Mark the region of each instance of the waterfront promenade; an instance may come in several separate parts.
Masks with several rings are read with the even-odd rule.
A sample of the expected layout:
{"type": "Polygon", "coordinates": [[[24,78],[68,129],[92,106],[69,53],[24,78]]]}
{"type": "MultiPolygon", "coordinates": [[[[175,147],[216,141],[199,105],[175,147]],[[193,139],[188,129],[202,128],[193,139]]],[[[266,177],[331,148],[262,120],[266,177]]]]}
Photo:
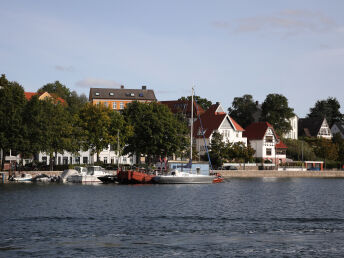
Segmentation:
{"type": "Polygon", "coordinates": [[[344,171],[327,170],[321,171],[288,171],[266,170],[218,170],[217,172],[221,174],[225,178],[246,178],[275,177],[280,177],[278,178],[289,177],[289,178],[293,177],[298,178],[296,177],[321,178],[344,178],[344,171]]]}

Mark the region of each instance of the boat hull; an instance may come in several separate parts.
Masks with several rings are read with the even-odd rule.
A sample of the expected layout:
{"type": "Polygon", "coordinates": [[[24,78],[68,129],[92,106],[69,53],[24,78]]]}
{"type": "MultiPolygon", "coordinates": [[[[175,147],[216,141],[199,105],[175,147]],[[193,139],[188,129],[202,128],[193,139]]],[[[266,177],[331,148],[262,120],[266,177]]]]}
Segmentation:
{"type": "Polygon", "coordinates": [[[101,176],[97,178],[105,184],[111,183],[115,183],[119,182],[117,180],[117,176],[115,175],[110,175],[106,176],[101,176]]]}
{"type": "Polygon", "coordinates": [[[214,176],[195,176],[189,175],[191,176],[157,176],[153,178],[153,182],[159,184],[211,184],[215,178],[214,176]]]}
{"type": "Polygon", "coordinates": [[[155,176],[144,172],[131,170],[127,170],[129,171],[119,171],[117,177],[118,182],[122,184],[137,184],[152,183],[152,180],[155,176]]]}

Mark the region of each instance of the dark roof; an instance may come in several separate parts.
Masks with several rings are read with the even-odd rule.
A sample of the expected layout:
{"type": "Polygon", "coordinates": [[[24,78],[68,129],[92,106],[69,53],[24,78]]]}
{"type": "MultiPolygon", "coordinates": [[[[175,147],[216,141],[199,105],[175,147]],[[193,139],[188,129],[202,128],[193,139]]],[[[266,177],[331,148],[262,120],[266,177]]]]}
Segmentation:
{"type": "Polygon", "coordinates": [[[344,122],[335,122],[332,126],[331,130],[335,124],[339,130],[343,136],[344,134],[344,122]]]}
{"type": "Polygon", "coordinates": [[[254,140],[263,139],[267,129],[270,128],[272,129],[276,137],[278,138],[278,137],[273,128],[271,124],[267,122],[254,122],[247,127],[246,126],[245,131],[243,134],[244,137],[247,137],[248,140],[254,140]]]}
{"type": "Polygon", "coordinates": [[[301,136],[313,137],[317,137],[319,131],[324,120],[325,119],[320,117],[316,117],[314,118],[300,118],[298,121],[298,135],[301,136]]]}
{"type": "MultiPolygon", "coordinates": [[[[175,114],[178,113],[186,114],[189,117],[191,117],[191,101],[187,100],[173,100],[171,101],[161,101],[160,103],[167,106],[171,111],[171,112],[175,114]]],[[[194,102],[193,112],[196,116],[205,112],[202,107],[194,102]]]]}
{"type": "Polygon", "coordinates": [[[143,100],[156,101],[156,98],[153,90],[143,89],[129,89],[123,88],[119,89],[111,88],[90,88],[89,100],[96,99],[104,99],[125,100],[143,100]]]}

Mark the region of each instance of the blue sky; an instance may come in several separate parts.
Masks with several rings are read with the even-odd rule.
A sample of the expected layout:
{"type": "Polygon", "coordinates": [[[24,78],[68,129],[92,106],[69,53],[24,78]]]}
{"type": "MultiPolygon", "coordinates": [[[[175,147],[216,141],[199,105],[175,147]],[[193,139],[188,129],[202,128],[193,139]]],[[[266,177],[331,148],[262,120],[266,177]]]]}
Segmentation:
{"type": "Polygon", "coordinates": [[[5,73],[8,79],[17,81],[28,91],[35,91],[47,83],[58,80],[71,89],[88,96],[90,87],[119,87],[122,83],[127,88],[140,88],[143,84],[154,90],[159,100],[172,100],[190,94],[192,84],[197,94],[214,102],[219,101],[226,108],[230,107],[234,97],[250,94],[261,103],[269,93],[279,93],[287,97],[296,114],[301,117],[305,116],[317,100],[332,96],[337,98],[344,108],[344,91],[344,1],[291,0],[285,1],[280,0],[194,1],[147,1],[132,0],[114,1],[84,1],[79,0],[59,1],[31,1],[1,0],[0,17],[1,38],[0,43],[0,73],[5,73]]]}

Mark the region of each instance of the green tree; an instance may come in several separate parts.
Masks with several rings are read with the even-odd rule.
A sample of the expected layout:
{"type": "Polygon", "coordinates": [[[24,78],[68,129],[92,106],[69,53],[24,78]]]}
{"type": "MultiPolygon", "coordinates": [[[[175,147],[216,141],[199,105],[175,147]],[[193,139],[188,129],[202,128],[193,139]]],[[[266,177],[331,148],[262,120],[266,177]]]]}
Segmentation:
{"type": "Polygon", "coordinates": [[[337,99],[332,97],[327,98],[329,99],[323,100],[319,100],[316,102],[314,107],[310,109],[310,113],[306,116],[309,118],[322,118],[326,117],[328,123],[330,127],[336,122],[338,122],[343,121],[344,117],[342,113],[341,115],[340,109],[340,105],[337,99]]]}
{"type": "Polygon", "coordinates": [[[101,105],[94,105],[90,103],[83,107],[79,113],[79,117],[80,127],[83,131],[85,135],[83,146],[83,150],[91,149],[92,153],[97,153],[97,162],[99,162],[99,154],[104,148],[108,148],[108,145],[116,141],[117,133],[114,135],[113,131],[110,130],[111,120],[110,115],[110,109],[106,108],[101,105]]]}
{"type": "Polygon", "coordinates": [[[214,168],[218,168],[222,166],[226,159],[226,145],[223,141],[223,135],[217,132],[214,132],[212,135],[210,144],[209,149],[209,154],[212,165],[214,168]]]}
{"type": "Polygon", "coordinates": [[[62,84],[58,81],[53,82],[55,83],[49,83],[43,86],[36,92],[41,93],[47,92],[52,93],[53,93],[65,100],[67,101],[68,99],[71,95],[71,91],[66,86],[62,84]]]}
{"type": "MultiPolygon", "coordinates": [[[[194,101],[199,105],[205,110],[209,109],[209,108],[212,104],[213,103],[205,98],[201,98],[200,96],[194,96],[194,101]]],[[[190,96],[186,96],[188,97],[182,97],[177,100],[181,101],[191,101],[192,97],[190,96]]]]}
{"type": "Polygon", "coordinates": [[[291,126],[289,120],[291,118],[294,116],[293,109],[288,106],[288,101],[286,97],[282,95],[278,94],[269,94],[266,98],[262,105],[262,112],[260,120],[269,122],[274,128],[276,132],[280,135],[284,134],[291,130],[291,126]]]}
{"type": "Polygon", "coordinates": [[[288,147],[286,152],[287,158],[297,161],[311,160],[315,160],[316,156],[311,145],[307,142],[301,139],[297,140],[293,139],[283,139],[283,141],[286,145],[288,147]]]}
{"type": "Polygon", "coordinates": [[[171,113],[169,109],[164,105],[155,102],[149,103],[132,102],[126,106],[123,113],[126,120],[133,127],[133,134],[128,139],[127,144],[124,149],[125,154],[132,153],[137,155],[138,159],[142,154],[148,157],[148,163],[150,163],[154,157],[165,157],[170,156],[173,154],[180,154],[186,150],[188,141],[187,138],[188,134],[187,126],[171,113]]]}
{"type": "Polygon", "coordinates": [[[6,77],[3,73],[0,78],[0,147],[3,151],[3,157],[1,157],[2,165],[1,163],[1,168],[3,168],[4,158],[4,154],[10,150],[12,150],[14,153],[19,152],[23,149],[24,140],[25,138],[23,124],[22,120],[24,107],[26,102],[24,91],[23,87],[16,82],[9,82],[6,77]]]}
{"type": "Polygon", "coordinates": [[[338,150],[338,145],[334,143],[330,140],[320,138],[322,139],[317,139],[317,143],[315,146],[314,151],[317,156],[323,159],[328,161],[329,160],[334,161],[338,159],[338,154],[339,148],[338,150]]]}
{"type": "Polygon", "coordinates": [[[257,107],[253,99],[252,95],[250,95],[246,94],[241,97],[235,97],[232,103],[232,107],[228,108],[228,111],[231,117],[237,122],[244,128],[251,124],[254,120],[253,114],[257,111],[257,107]]]}
{"type": "Polygon", "coordinates": [[[225,150],[227,160],[232,161],[243,162],[245,163],[249,161],[253,161],[254,158],[253,157],[255,153],[255,150],[250,146],[244,146],[246,145],[242,142],[237,142],[235,143],[228,143],[226,146],[226,152],[225,150]]]}

